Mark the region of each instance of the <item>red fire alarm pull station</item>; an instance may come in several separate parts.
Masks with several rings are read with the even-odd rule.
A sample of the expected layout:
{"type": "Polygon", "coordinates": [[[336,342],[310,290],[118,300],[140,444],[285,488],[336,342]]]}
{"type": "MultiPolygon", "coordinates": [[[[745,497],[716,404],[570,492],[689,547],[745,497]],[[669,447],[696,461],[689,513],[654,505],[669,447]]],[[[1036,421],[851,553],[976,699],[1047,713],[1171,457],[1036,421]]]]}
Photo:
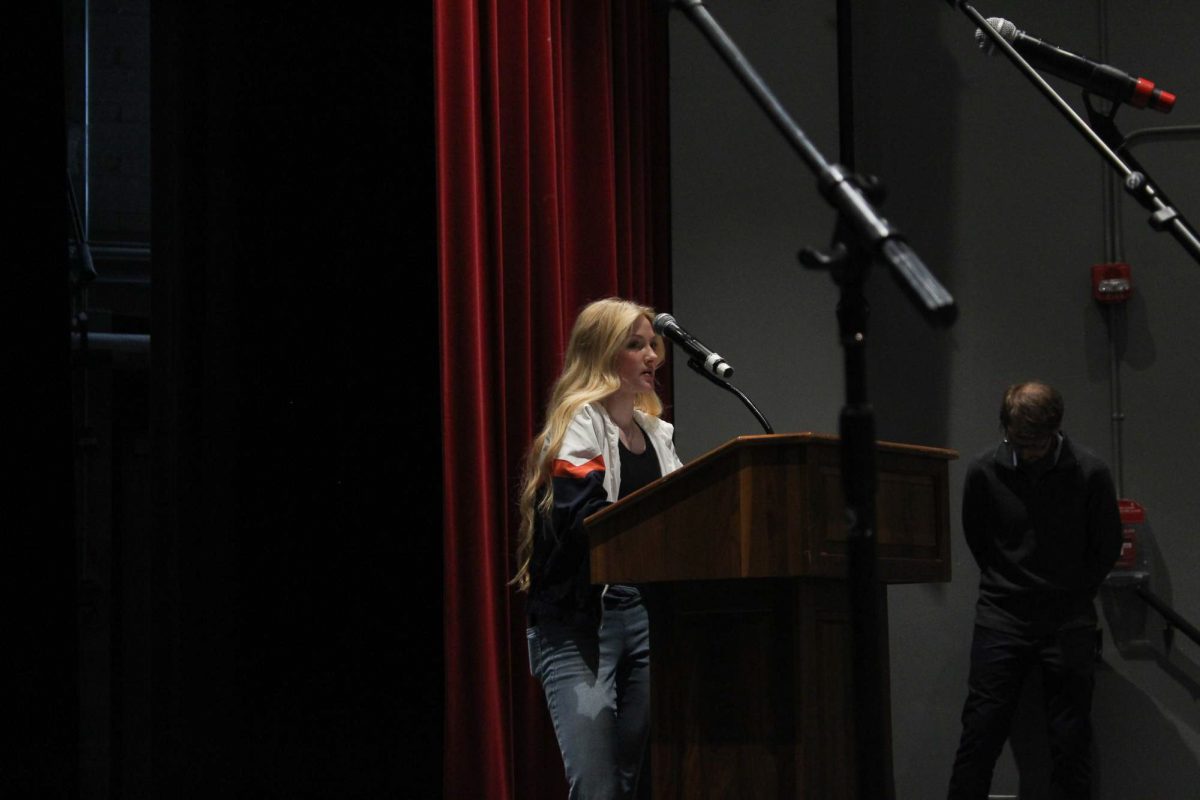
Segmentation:
{"type": "Polygon", "coordinates": [[[1123,530],[1123,541],[1120,555],[1113,570],[1133,570],[1137,566],[1138,558],[1137,546],[1139,529],[1145,524],[1145,508],[1135,501],[1121,498],[1118,502],[1119,512],[1123,530]]]}
{"type": "Polygon", "coordinates": [[[1094,264],[1091,269],[1093,296],[1096,301],[1103,303],[1117,303],[1126,301],[1132,293],[1131,269],[1129,264],[1124,262],[1094,264]]]}

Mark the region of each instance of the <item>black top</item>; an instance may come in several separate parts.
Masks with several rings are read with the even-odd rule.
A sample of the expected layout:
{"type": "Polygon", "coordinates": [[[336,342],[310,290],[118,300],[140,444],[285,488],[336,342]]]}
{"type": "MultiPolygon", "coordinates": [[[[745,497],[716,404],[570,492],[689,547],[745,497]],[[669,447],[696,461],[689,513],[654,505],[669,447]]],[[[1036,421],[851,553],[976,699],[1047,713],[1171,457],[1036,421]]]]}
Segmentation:
{"type": "Polygon", "coordinates": [[[1095,456],[1064,438],[1056,461],[1016,467],[1005,444],[974,459],[967,472],[962,510],[964,535],[981,572],[976,624],[1017,634],[1041,635],[1066,628],[1096,624],[1093,596],[1120,553],[1121,527],[1114,488],[1108,468],[1095,456]]]}
{"type": "MultiPolygon", "coordinates": [[[[649,437],[642,432],[647,446],[641,454],[634,454],[622,443],[618,441],[618,452],[621,468],[621,479],[617,499],[621,499],[661,477],[661,468],[654,448],[649,437]]],[[[604,591],[605,603],[619,608],[628,607],[641,602],[640,592],[635,586],[620,584],[610,584],[604,591]]]]}
{"type": "Polygon", "coordinates": [[[661,468],[654,448],[648,435],[643,432],[643,437],[646,444],[645,450],[640,454],[635,454],[626,448],[624,443],[618,442],[618,450],[621,468],[621,479],[617,499],[621,499],[661,477],[661,468]]]}

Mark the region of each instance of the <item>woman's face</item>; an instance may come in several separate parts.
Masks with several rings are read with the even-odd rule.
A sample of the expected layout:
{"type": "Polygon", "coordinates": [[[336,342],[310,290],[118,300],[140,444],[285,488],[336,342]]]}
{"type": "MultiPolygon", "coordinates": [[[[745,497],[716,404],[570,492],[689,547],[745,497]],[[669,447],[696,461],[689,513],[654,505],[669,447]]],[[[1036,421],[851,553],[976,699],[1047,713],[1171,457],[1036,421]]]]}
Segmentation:
{"type": "Polygon", "coordinates": [[[650,322],[645,316],[639,316],[617,356],[616,365],[616,372],[622,383],[618,393],[649,393],[654,391],[654,374],[661,362],[655,347],[659,339],[654,333],[650,322]]]}

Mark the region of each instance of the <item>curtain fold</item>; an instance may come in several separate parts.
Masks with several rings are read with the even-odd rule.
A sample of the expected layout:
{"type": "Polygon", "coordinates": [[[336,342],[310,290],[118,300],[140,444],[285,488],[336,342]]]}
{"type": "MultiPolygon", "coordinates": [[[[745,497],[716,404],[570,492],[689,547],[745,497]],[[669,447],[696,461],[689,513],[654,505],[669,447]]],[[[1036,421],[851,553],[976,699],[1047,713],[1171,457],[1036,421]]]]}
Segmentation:
{"type": "Polygon", "coordinates": [[[582,304],[614,293],[664,308],[669,306],[669,269],[666,137],[666,19],[650,2],[575,0],[435,0],[435,41],[441,385],[443,437],[445,688],[444,795],[450,797],[529,798],[563,796],[562,767],[540,689],[529,675],[524,634],[524,600],[506,583],[514,571],[515,507],[520,461],[542,413],[548,387],[557,374],[570,325],[582,304]]]}

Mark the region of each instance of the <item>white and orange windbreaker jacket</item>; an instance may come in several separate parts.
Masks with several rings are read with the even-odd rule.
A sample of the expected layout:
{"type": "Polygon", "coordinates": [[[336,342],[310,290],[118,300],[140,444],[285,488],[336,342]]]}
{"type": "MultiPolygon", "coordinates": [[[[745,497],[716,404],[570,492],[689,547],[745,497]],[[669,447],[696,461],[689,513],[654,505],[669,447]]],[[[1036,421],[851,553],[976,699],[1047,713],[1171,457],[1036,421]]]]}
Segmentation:
{"type": "MultiPolygon", "coordinates": [[[[599,588],[590,585],[587,536],[582,523],[586,517],[617,499],[620,485],[619,430],[602,405],[597,402],[583,407],[571,421],[552,467],[554,500],[549,519],[539,517],[536,527],[531,572],[529,611],[532,618],[548,617],[580,623],[599,619],[599,588]]],[[[682,466],[673,443],[673,425],[635,409],[635,420],[651,441],[663,476],[682,466]]]]}

